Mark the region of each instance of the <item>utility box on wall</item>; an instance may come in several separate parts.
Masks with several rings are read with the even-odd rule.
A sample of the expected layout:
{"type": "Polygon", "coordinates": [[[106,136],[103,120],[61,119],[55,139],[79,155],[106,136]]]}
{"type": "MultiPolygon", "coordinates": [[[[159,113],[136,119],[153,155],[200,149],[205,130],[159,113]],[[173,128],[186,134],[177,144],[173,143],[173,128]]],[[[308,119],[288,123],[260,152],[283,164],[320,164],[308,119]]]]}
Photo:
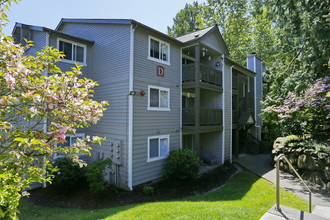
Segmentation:
{"type": "Polygon", "coordinates": [[[122,145],[120,140],[112,139],[110,141],[110,159],[112,160],[113,164],[120,165],[122,165],[122,145]]]}

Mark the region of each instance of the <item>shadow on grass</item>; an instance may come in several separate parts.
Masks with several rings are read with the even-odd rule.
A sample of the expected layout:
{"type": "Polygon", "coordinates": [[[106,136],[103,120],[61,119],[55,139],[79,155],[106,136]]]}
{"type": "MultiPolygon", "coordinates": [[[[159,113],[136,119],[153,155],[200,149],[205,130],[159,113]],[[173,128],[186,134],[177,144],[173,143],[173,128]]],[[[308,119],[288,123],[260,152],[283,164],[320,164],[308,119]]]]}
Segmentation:
{"type": "MultiPolygon", "coordinates": [[[[202,195],[187,197],[182,199],[173,201],[157,202],[143,203],[124,206],[113,208],[94,210],[71,209],[51,208],[46,208],[34,205],[24,200],[20,208],[21,212],[21,219],[31,220],[32,219],[101,219],[129,215],[133,212],[135,217],[139,215],[140,212],[144,213],[145,212],[140,210],[151,210],[157,213],[157,206],[162,206],[169,207],[169,209],[174,209],[183,204],[187,202],[190,203],[199,204],[205,202],[210,202],[241,201],[251,189],[253,185],[259,178],[255,175],[247,171],[239,172],[231,178],[226,185],[219,189],[202,195]]],[[[183,210],[188,207],[183,206],[183,210]]],[[[187,209],[187,213],[189,213],[189,209],[187,209]]]]}
{"type": "Polygon", "coordinates": [[[211,201],[209,202],[216,201],[230,201],[241,200],[250,190],[253,184],[260,179],[259,177],[253,174],[248,171],[242,171],[234,176],[228,183],[221,188],[212,192],[207,193],[199,196],[193,197],[189,197],[180,201],[211,201]]]}

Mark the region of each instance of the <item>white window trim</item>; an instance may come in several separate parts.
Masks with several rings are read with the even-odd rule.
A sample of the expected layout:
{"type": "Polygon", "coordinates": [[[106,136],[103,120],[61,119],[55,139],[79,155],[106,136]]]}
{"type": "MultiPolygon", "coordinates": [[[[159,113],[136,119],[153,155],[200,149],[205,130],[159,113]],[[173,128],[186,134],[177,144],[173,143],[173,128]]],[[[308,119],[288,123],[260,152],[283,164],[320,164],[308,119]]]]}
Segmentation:
{"type": "MultiPolygon", "coordinates": [[[[168,111],[172,110],[170,108],[170,88],[158,87],[159,86],[148,85],[148,106],[147,110],[156,111],[168,111]],[[168,93],[168,106],[167,108],[161,107],[150,107],[150,89],[158,89],[159,91],[164,90],[162,91],[167,91],[168,93]]],[[[159,94],[159,100],[160,99],[160,95],[159,94]]],[[[160,100],[159,101],[160,104],[160,100]]]]}
{"type": "Polygon", "coordinates": [[[83,44],[72,41],[65,39],[61,38],[57,38],[57,47],[59,50],[60,41],[61,41],[72,44],[73,45],[79,46],[84,48],[84,61],[82,62],[80,62],[72,60],[65,59],[61,59],[61,62],[67,63],[74,64],[76,63],[80,65],[87,66],[87,61],[86,63],[87,57],[87,46],[83,44]]]}
{"type": "MultiPolygon", "coordinates": [[[[68,135],[68,134],[64,137],[70,137],[70,143],[71,141],[71,137],[76,137],[81,139],[85,138],[85,133],[78,133],[75,135],[68,135]]],[[[56,159],[64,157],[65,156],[61,153],[62,154],[55,153],[53,156],[53,160],[57,160],[56,159]]],[[[81,156],[86,155],[84,154],[79,153],[76,155],[81,156]]],[[[70,145],[71,147],[71,142],[70,145]]]]}
{"type": "Polygon", "coordinates": [[[148,59],[153,61],[168,65],[170,65],[170,57],[171,59],[170,52],[170,44],[159,39],[151,36],[149,36],[148,39],[148,59]],[[152,39],[159,42],[160,43],[166,44],[168,47],[168,61],[161,60],[160,58],[158,59],[150,56],[150,45],[151,47],[150,43],[151,39],[152,39]]]}
{"type": "MultiPolygon", "coordinates": [[[[147,154],[147,162],[149,162],[161,160],[167,158],[169,154],[170,146],[170,135],[161,135],[157,136],[149,136],[148,139],[147,147],[148,145],[147,154]],[[160,156],[152,158],[150,158],[150,140],[153,139],[158,139],[158,143],[160,139],[167,139],[168,144],[167,149],[168,154],[165,156],[160,156]]],[[[160,144],[158,145],[159,149],[159,154],[160,152],[160,144]]]]}

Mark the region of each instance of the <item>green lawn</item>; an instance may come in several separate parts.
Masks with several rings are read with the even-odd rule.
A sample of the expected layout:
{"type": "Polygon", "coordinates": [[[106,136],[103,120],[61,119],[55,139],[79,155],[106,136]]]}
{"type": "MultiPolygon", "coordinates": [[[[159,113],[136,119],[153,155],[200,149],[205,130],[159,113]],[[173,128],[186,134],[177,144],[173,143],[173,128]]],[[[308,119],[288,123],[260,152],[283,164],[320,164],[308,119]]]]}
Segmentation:
{"type": "MultiPolygon", "coordinates": [[[[58,219],[63,220],[72,219],[77,220],[84,219],[88,220],[97,219],[141,219],[145,220],[150,219],[211,219],[259,219],[269,208],[275,204],[275,186],[267,181],[259,178],[255,175],[247,171],[243,171],[235,176],[222,188],[212,192],[199,196],[185,198],[179,201],[157,202],[138,204],[114,208],[95,210],[67,209],[53,208],[46,208],[32,205],[26,201],[22,201],[20,208],[21,214],[21,219],[58,219]]],[[[291,193],[282,190],[281,195],[281,204],[302,210],[307,211],[308,203],[291,193]]]]}

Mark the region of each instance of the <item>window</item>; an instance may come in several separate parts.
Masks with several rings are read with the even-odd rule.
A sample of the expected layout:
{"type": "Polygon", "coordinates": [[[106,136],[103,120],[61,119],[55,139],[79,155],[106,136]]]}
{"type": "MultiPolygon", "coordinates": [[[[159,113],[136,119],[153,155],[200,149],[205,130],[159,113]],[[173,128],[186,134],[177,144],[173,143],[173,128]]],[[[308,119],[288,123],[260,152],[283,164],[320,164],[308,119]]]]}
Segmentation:
{"type": "Polygon", "coordinates": [[[156,136],[148,137],[148,158],[147,162],[153,161],[165,158],[168,156],[169,152],[169,135],[164,135],[160,136],[156,136]]]}
{"type": "Polygon", "coordinates": [[[157,61],[162,63],[169,64],[170,49],[170,45],[169,44],[154,38],[150,37],[149,38],[149,59],[157,61]]]}
{"type": "MultiPolygon", "coordinates": [[[[77,139],[77,138],[82,139],[86,136],[85,135],[81,133],[79,134],[74,135],[76,136],[71,135],[67,135],[66,138],[66,142],[63,142],[57,145],[57,146],[64,147],[68,147],[75,143],[77,139]]],[[[53,157],[53,160],[57,160],[55,159],[65,157],[65,153],[55,153],[53,157]]],[[[82,156],[82,154],[77,154],[80,156],[82,156]]]]}
{"type": "Polygon", "coordinates": [[[159,87],[153,86],[148,86],[148,110],[162,110],[169,111],[170,109],[170,89],[166,88],[159,87]]]}
{"type": "Polygon", "coordinates": [[[59,146],[61,146],[65,147],[70,146],[75,143],[76,143],[77,138],[82,139],[85,137],[84,134],[76,134],[75,136],[71,135],[67,135],[66,138],[66,142],[63,142],[58,145],[59,146]]]}
{"type": "Polygon", "coordinates": [[[86,63],[86,46],[81,44],[76,43],[59,39],[58,42],[58,49],[63,52],[65,56],[63,59],[63,61],[76,62],[84,64],[86,63]]]}

